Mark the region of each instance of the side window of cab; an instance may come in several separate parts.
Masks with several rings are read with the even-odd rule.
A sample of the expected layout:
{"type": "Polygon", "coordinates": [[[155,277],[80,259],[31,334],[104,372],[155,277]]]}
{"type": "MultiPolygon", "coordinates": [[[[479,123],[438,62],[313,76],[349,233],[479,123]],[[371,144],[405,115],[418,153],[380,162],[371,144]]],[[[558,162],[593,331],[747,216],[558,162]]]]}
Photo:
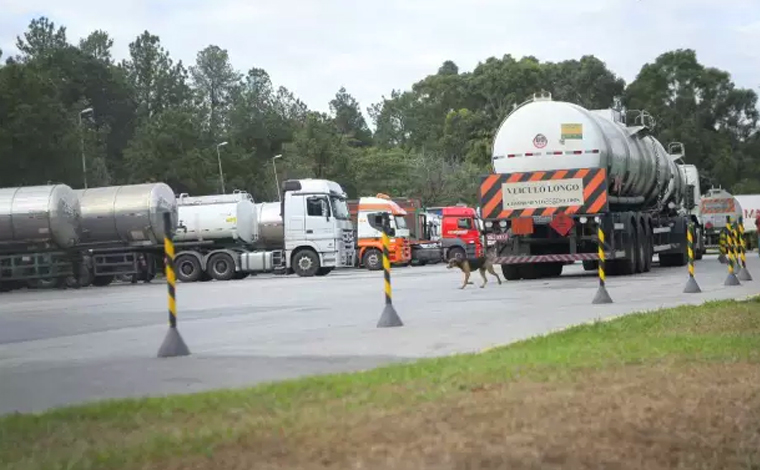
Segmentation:
{"type": "Polygon", "coordinates": [[[457,228],[461,229],[470,230],[472,229],[472,219],[468,218],[459,218],[457,221],[457,228]]]}
{"type": "Polygon", "coordinates": [[[329,213],[329,209],[327,201],[324,197],[313,196],[307,198],[306,202],[307,208],[307,216],[326,217],[329,213]]]}

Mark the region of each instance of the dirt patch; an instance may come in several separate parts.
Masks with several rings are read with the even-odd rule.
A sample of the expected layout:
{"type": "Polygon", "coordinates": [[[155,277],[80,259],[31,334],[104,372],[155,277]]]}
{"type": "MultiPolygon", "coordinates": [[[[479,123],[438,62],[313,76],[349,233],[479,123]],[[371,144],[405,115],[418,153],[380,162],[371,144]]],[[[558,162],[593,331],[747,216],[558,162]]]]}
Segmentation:
{"type": "Polygon", "coordinates": [[[152,463],[155,469],[282,469],[350,468],[373,469],[457,469],[492,468],[527,469],[577,469],[596,468],[623,469],[708,468],[723,469],[760,467],[760,364],[738,364],[631,366],[611,371],[594,371],[576,374],[573,380],[543,383],[473,384],[470,390],[448,399],[402,410],[323,414],[313,410],[293,432],[270,428],[253,431],[203,457],[181,458],[152,463]]]}

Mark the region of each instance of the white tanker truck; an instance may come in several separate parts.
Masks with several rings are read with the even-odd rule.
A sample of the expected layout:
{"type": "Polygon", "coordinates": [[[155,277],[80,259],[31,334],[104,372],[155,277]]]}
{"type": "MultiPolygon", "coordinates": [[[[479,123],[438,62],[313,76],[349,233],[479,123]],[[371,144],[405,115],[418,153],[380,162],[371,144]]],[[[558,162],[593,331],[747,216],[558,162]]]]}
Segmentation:
{"type": "Polygon", "coordinates": [[[0,285],[4,289],[25,286],[45,286],[69,284],[77,286],[90,284],[108,285],[117,274],[131,274],[137,271],[137,253],[160,256],[163,239],[162,212],[169,210],[173,215],[172,219],[176,224],[176,202],[172,189],[162,183],[107,187],[76,191],[64,184],[7,188],[0,189],[0,285]],[[71,282],[75,277],[79,283],[71,282]]]}
{"type": "Polygon", "coordinates": [[[480,190],[480,206],[486,237],[496,242],[497,258],[505,277],[510,280],[560,276],[565,263],[581,260],[587,270],[595,269],[597,262],[597,228],[600,224],[605,234],[606,272],[611,275],[625,275],[650,271],[655,253],[663,266],[679,266],[687,263],[687,225],[691,220],[696,226],[695,257],[700,259],[704,250],[698,205],[699,191],[697,169],[692,165],[677,164],[684,156],[682,143],[671,143],[668,150],[648,133],[654,122],[646,112],[639,112],[637,125],[626,126],[624,114],[619,109],[589,110],[571,103],[554,101],[544,93],[519,106],[506,117],[495,136],[492,159],[494,173],[482,178],[480,190]]]}
{"type": "Polygon", "coordinates": [[[294,273],[300,276],[324,276],[336,268],[348,268],[354,265],[355,252],[353,232],[344,191],[339,184],[332,181],[315,179],[288,180],[283,183],[282,202],[255,203],[250,194],[238,191],[229,195],[214,195],[191,197],[185,194],[179,195],[178,210],[179,223],[174,238],[176,249],[175,267],[178,279],[183,282],[240,279],[253,273],[266,272],[294,273]]]}

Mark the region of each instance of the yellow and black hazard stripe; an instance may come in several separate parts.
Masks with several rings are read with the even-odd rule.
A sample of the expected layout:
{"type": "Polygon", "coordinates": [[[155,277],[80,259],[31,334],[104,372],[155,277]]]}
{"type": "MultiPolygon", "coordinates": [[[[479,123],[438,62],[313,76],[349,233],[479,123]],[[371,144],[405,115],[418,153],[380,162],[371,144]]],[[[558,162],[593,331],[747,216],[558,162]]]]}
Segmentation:
{"type": "Polygon", "coordinates": [[[480,188],[480,202],[483,219],[499,219],[538,216],[550,216],[562,213],[570,215],[575,214],[594,214],[608,211],[608,185],[606,168],[584,168],[576,169],[526,172],[519,173],[493,174],[483,177],[480,188]],[[579,178],[583,180],[584,190],[584,204],[572,206],[554,207],[540,207],[516,210],[503,208],[503,196],[502,185],[506,183],[531,182],[569,179],[579,178]]]}

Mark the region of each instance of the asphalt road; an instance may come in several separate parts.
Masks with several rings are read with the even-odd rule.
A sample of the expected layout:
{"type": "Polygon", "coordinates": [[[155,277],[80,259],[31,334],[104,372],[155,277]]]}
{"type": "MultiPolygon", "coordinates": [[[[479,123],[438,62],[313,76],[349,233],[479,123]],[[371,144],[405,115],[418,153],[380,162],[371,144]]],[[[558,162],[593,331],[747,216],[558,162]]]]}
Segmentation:
{"type": "Polygon", "coordinates": [[[491,278],[485,290],[472,286],[459,291],[462,275],[441,265],[393,270],[394,304],[405,325],[399,328],[375,328],[383,307],[382,273],[353,270],[334,272],[323,278],[259,276],[240,281],[178,284],[179,330],[193,354],[187,357],[160,359],[155,356],[168,328],[166,287],[163,283],[112,286],[63,291],[22,291],[0,294],[0,413],[38,411],[53,407],[100,399],[193,392],[224,387],[233,387],[312,374],[362,370],[394,361],[476,351],[599,318],[707,300],[744,297],[760,292],[760,261],[756,252],[748,256],[748,268],[758,280],[735,287],[723,287],[727,269],[711,255],[696,263],[697,279],[704,293],[682,294],[687,277],[686,268],[654,268],[652,272],[634,276],[608,278],[608,290],[615,303],[607,305],[591,305],[598,283],[593,273],[584,273],[580,265],[566,266],[564,275],[559,279],[497,283],[491,278]]]}

